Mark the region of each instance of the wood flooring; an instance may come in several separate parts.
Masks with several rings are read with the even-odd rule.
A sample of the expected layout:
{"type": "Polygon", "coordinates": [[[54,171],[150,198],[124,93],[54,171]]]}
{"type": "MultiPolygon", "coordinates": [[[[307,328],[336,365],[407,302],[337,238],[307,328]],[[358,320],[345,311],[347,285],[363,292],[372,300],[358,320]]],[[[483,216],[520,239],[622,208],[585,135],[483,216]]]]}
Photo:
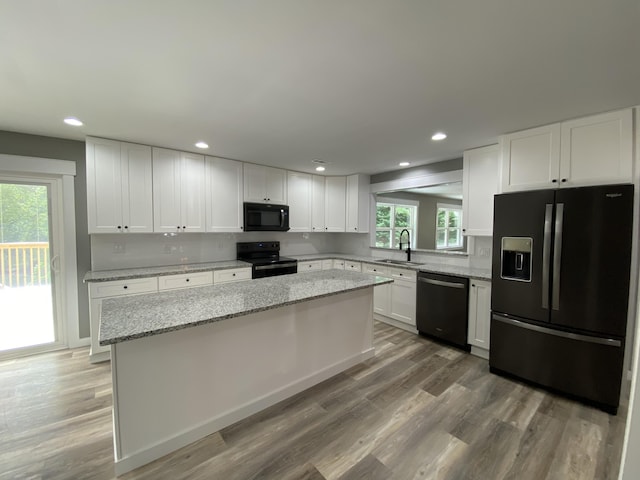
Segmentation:
{"type": "MultiPolygon", "coordinates": [[[[275,479],[279,480],[474,479],[562,480],[617,479],[624,430],[625,408],[616,416],[490,373],[487,361],[377,322],[375,328],[375,357],[300,394],[119,478],[125,479],[275,479]]],[[[0,363],[0,479],[114,479],[111,410],[110,364],[91,365],[88,360],[88,348],[39,355],[0,363]]]]}

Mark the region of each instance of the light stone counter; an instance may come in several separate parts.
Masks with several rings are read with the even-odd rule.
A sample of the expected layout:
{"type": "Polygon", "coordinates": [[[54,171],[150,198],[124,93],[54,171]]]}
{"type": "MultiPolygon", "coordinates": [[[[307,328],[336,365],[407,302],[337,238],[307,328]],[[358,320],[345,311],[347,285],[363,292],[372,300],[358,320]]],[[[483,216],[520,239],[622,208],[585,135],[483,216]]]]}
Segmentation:
{"type": "Polygon", "coordinates": [[[326,270],[258,279],[245,282],[198,287],[125,297],[108,298],[103,301],[99,335],[100,345],[108,345],[250,314],[319,298],[392,282],[390,279],[356,272],[336,270],[326,270]]]}
{"type": "Polygon", "coordinates": [[[374,257],[337,253],[333,254],[318,254],[296,255],[289,255],[299,261],[308,261],[328,259],[339,259],[351,261],[355,261],[398,268],[402,268],[417,271],[454,275],[483,280],[491,280],[491,269],[485,269],[436,263],[412,264],[392,264],[380,261],[383,259],[374,257]]]}
{"type": "Polygon", "coordinates": [[[221,270],[240,268],[250,268],[253,266],[249,263],[235,260],[205,263],[151,267],[97,271],[90,271],[86,273],[83,279],[84,282],[100,282],[159,276],[197,272],[221,270]]]}

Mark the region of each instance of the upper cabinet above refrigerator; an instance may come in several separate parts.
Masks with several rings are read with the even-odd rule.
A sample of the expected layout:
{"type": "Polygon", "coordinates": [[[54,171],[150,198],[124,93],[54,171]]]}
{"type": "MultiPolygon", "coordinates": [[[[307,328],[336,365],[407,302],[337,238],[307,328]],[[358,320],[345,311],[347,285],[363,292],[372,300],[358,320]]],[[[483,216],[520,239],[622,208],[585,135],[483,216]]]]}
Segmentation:
{"type": "Polygon", "coordinates": [[[633,143],[632,126],[632,109],[625,109],[536,128],[505,135],[501,138],[502,152],[502,168],[501,191],[506,192],[548,188],[558,188],[632,182],[632,151],[633,143]]]}

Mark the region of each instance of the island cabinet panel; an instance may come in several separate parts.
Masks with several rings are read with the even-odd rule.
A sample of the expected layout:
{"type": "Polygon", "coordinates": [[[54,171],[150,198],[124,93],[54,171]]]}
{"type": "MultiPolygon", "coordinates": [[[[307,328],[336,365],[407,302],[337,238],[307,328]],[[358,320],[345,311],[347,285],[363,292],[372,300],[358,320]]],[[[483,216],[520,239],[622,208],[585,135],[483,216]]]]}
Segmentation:
{"type": "Polygon", "coordinates": [[[287,174],[287,196],[290,208],[289,215],[290,232],[310,232],[312,229],[312,184],[311,175],[303,173],[289,171],[287,174]]]}
{"type": "Polygon", "coordinates": [[[369,287],[212,323],[114,344],[112,362],[116,475],[120,475],[223,428],[306,389],[373,356],[372,287],[369,287]]]}
{"type": "Polygon", "coordinates": [[[86,139],[88,231],[90,234],[99,233],[149,233],[153,231],[152,166],[151,147],[91,137],[86,139]]]}
{"type": "Polygon", "coordinates": [[[241,232],[243,228],[243,164],[237,161],[207,156],[205,167],[206,230],[208,232],[241,232]]]}

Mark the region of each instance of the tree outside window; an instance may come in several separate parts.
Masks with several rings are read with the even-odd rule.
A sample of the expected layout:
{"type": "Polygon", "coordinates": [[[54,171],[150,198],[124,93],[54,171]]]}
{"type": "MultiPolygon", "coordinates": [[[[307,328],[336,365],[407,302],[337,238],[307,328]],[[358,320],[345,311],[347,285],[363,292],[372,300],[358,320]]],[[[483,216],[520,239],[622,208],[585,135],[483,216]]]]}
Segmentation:
{"type": "Polygon", "coordinates": [[[463,246],[462,227],[462,207],[454,205],[438,204],[436,220],[436,249],[459,248],[463,246]]]}
{"type": "MultiPolygon", "coordinates": [[[[415,232],[415,224],[417,216],[417,206],[382,202],[377,202],[376,207],[376,239],[375,243],[376,247],[385,248],[398,248],[400,234],[403,229],[407,229],[410,234],[412,248],[414,248],[416,239],[415,232]]],[[[405,235],[404,241],[407,240],[405,235]]]]}

